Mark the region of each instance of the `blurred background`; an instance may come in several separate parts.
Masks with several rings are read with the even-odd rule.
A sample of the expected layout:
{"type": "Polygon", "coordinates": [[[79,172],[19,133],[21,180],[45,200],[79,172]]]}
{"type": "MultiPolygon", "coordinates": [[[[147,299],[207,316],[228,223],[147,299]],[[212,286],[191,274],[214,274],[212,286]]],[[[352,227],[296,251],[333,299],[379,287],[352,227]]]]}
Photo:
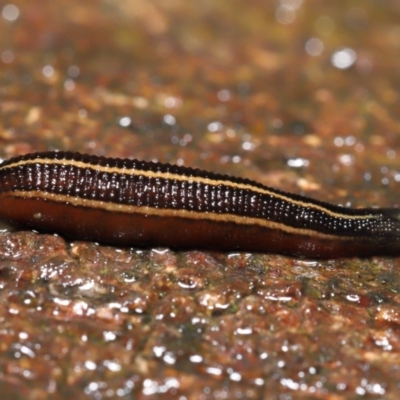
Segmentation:
{"type": "Polygon", "coordinates": [[[396,158],[399,134],[398,107],[400,28],[398,24],[399,3],[395,1],[349,1],[341,2],[288,0],[276,1],[201,1],[194,3],[179,1],[42,1],[3,3],[1,23],[1,126],[2,154],[4,158],[17,154],[48,149],[67,149],[112,156],[144,158],[196,166],[249,177],[274,185],[345,203],[394,204],[398,198],[388,195],[400,179],[396,158]],[[348,182],[352,191],[338,192],[339,188],[345,189],[348,182]],[[319,193],[328,187],[334,187],[329,192],[319,193]]]}

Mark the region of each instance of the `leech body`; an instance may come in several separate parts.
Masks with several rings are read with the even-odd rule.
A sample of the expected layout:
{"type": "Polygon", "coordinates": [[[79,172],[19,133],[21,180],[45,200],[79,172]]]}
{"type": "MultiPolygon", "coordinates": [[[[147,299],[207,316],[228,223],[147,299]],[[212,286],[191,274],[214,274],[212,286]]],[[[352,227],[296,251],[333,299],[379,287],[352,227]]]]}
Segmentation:
{"type": "Polygon", "coordinates": [[[91,240],[119,246],[152,247],[159,246],[183,249],[212,249],[226,251],[235,250],[278,253],[311,258],[330,258],[350,256],[400,255],[400,211],[396,209],[349,209],[282,192],[245,179],[235,178],[189,168],[157,163],[99,157],[67,152],[44,152],[17,157],[0,164],[0,219],[8,223],[45,232],[57,233],[73,239],[91,240]]]}

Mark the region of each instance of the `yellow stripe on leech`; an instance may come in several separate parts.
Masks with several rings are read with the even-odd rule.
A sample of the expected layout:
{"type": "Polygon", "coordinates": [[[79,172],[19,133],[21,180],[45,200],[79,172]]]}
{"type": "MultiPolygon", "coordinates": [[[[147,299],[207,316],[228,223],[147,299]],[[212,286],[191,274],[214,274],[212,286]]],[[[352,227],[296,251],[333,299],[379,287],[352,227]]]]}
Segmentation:
{"type": "MultiPolygon", "coordinates": [[[[268,229],[281,231],[292,234],[312,237],[330,240],[334,239],[345,240],[355,240],[355,238],[350,236],[344,236],[322,233],[311,229],[297,228],[280,223],[263,219],[235,215],[233,214],[223,214],[199,212],[185,210],[159,209],[146,206],[141,207],[81,198],[74,196],[70,196],[38,191],[14,191],[9,193],[0,195],[1,196],[9,196],[21,198],[26,198],[43,199],[59,203],[67,203],[73,206],[78,206],[107,211],[130,214],[140,214],[148,216],[170,217],[181,218],[196,220],[205,220],[218,222],[233,223],[250,226],[256,225],[268,229]]],[[[361,239],[358,236],[357,240],[361,239]]]]}
{"type": "Polygon", "coordinates": [[[0,166],[0,171],[3,169],[8,169],[30,164],[52,164],[68,166],[73,166],[77,168],[88,169],[101,172],[122,174],[138,176],[143,176],[151,178],[158,178],[181,181],[192,182],[200,182],[201,184],[215,186],[221,185],[244,190],[250,190],[256,193],[272,196],[276,198],[300,207],[309,208],[323,212],[334,218],[343,218],[348,220],[365,219],[373,219],[379,217],[376,215],[348,215],[332,211],[322,206],[300,200],[295,200],[289,196],[277,193],[272,191],[247,184],[236,183],[228,180],[216,180],[208,178],[198,177],[189,177],[177,174],[149,171],[145,170],[131,169],[93,165],[79,161],[71,160],[39,159],[30,160],[22,160],[13,164],[9,164],[3,167],[0,166]]]}

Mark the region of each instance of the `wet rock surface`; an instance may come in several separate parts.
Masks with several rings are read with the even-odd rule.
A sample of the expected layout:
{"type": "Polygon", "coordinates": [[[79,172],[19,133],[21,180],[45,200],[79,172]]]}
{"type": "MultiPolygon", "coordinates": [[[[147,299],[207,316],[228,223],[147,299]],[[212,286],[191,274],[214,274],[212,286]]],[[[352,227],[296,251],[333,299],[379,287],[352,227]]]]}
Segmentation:
{"type": "MultiPolygon", "coordinates": [[[[400,47],[398,20],[400,12],[398,2],[260,1],[185,2],[181,1],[19,1],[1,5],[0,28],[0,154],[3,158],[34,151],[65,149],[102,155],[171,162],[254,179],[267,185],[348,206],[398,206],[400,174],[398,156],[400,147],[398,51],[400,47]]],[[[400,267],[399,258],[341,259],[318,262],[265,254],[202,252],[176,252],[166,249],[122,249],[23,231],[0,233],[0,391],[4,398],[39,399],[83,398],[248,399],[338,399],[355,397],[397,399],[400,388],[400,267]]]]}

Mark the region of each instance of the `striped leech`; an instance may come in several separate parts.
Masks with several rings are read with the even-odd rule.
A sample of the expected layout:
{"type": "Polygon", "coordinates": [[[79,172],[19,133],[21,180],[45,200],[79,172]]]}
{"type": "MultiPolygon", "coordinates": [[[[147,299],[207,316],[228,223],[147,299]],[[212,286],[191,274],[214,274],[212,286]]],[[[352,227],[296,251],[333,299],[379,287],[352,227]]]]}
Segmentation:
{"type": "Polygon", "coordinates": [[[252,181],[180,166],[127,159],[115,159],[62,151],[29,154],[13,158],[0,164],[0,219],[7,223],[44,232],[56,233],[72,239],[89,240],[119,246],[152,247],[160,246],[181,249],[208,249],[226,251],[270,252],[308,258],[332,258],[353,256],[400,255],[400,213],[399,209],[377,208],[349,209],[274,189],[252,181]]]}

